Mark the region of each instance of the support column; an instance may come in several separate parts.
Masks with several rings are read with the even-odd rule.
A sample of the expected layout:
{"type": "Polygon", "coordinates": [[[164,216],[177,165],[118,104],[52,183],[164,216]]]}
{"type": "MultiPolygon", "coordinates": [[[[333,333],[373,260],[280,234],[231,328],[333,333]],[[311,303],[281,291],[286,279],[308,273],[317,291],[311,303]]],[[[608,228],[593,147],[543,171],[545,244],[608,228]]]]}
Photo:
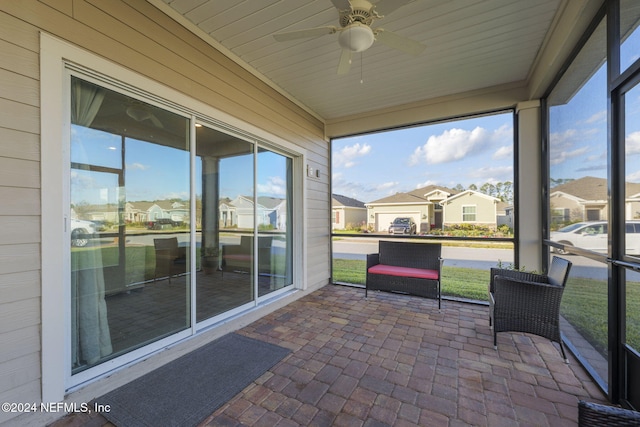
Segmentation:
{"type": "Polygon", "coordinates": [[[542,267],[542,193],[541,154],[542,150],[541,133],[541,105],[539,100],[520,103],[516,106],[518,130],[517,151],[517,168],[515,172],[517,177],[517,203],[516,207],[518,218],[519,246],[518,245],[519,266],[531,270],[541,271],[542,267]]]}
{"type": "Polygon", "coordinates": [[[202,163],[202,237],[201,246],[203,267],[216,269],[220,267],[219,252],[219,233],[220,229],[219,218],[219,157],[202,156],[202,163]]]}

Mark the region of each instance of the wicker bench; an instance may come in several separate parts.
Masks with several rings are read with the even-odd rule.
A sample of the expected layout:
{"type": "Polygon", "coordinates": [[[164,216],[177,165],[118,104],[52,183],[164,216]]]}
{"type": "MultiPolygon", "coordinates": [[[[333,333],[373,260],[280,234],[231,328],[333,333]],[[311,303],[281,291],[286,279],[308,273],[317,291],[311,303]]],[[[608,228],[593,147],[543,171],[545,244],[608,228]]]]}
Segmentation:
{"type": "Polygon", "coordinates": [[[441,308],[441,287],[440,282],[442,261],[441,254],[441,244],[414,243],[390,241],[379,241],[379,253],[367,254],[366,297],[369,290],[377,290],[404,293],[438,300],[438,308],[441,308]]]}

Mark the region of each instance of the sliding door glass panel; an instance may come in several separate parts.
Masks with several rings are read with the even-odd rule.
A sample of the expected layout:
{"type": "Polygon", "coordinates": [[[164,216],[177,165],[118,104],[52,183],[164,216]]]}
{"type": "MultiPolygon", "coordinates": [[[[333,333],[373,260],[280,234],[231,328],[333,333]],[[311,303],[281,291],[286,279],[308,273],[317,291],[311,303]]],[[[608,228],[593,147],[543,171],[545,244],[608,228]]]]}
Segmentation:
{"type": "Polygon", "coordinates": [[[200,259],[196,280],[196,318],[199,322],[240,306],[254,300],[253,260],[254,208],[253,204],[254,194],[254,147],[251,143],[205,126],[197,126],[196,131],[196,233],[200,241],[197,252],[200,259]]]}
{"type": "MultiPolygon", "coordinates": [[[[548,97],[549,115],[549,227],[551,240],[565,245],[565,250],[553,249],[555,256],[569,256],[572,247],[578,247],[606,255],[608,251],[608,222],[607,127],[606,28],[604,20],[597,28],[548,97]]],[[[561,330],[597,372],[602,382],[606,384],[608,359],[607,264],[573,255],[571,275],[562,300],[561,313],[566,322],[561,330]]]]}
{"type": "Polygon", "coordinates": [[[620,51],[621,72],[623,72],[636,61],[640,58],[639,51],[640,53],[640,3],[636,0],[620,0],[620,7],[621,12],[620,21],[620,38],[621,42],[620,51]]]}
{"type": "Polygon", "coordinates": [[[260,148],[258,153],[257,166],[257,222],[258,230],[257,259],[259,296],[265,295],[292,284],[292,229],[291,225],[292,211],[292,159],[265,149],[260,148]]]}
{"type": "Polygon", "coordinates": [[[71,323],[71,372],[76,373],[127,352],[190,327],[189,248],[190,186],[189,121],[184,117],[139,100],[74,77],[71,82],[70,195],[71,323]]]}

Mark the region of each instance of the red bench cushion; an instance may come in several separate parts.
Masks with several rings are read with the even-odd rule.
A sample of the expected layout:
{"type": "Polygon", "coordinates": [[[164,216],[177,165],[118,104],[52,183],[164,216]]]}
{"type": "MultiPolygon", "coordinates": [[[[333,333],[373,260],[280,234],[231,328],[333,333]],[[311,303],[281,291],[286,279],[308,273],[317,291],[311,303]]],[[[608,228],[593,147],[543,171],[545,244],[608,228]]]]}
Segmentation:
{"type": "Polygon", "coordinates": [[[416,268],[402,267],[393,266],[381,264],[378,264],[369,268],[368,273],[377,274],[406,277],[419,278],[435,280],[439,279],[437,270],[420,269],[416,268]]]}

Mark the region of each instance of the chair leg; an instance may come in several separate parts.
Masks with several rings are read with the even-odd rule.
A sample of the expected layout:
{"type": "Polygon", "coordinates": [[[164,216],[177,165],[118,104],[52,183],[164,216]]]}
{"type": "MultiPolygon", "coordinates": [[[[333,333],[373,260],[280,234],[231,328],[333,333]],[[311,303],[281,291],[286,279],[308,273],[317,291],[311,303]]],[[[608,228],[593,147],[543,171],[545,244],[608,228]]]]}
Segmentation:
{"type": "Polygon", "coordinates": [[[565,353],[564,346],[561,339],[561,341],[559,343],[561,352],[562,354],[563,359],[564,359],[566,364],[569,364],[569,361],[565,353]]]}

